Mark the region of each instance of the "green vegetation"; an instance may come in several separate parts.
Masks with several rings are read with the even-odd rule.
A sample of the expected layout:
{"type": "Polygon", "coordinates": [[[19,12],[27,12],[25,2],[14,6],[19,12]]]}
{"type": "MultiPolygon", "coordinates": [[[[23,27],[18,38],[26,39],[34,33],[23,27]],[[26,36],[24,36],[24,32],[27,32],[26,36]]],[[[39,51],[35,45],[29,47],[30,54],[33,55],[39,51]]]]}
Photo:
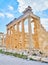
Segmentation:
{"type": "Polygon", "coordinates": [[[1,49],[0,52],[1,53],[3,54],[4,53],[1,49]]]}
{"type": "Polygon", "coordinates": [[[27,56],[22,54],[14,53],[13,52],[13,56],[25,59],[27,59],[27,56]]]}
{"type": "Polygon", "coordinates": [[[27,59],[28,58],[27,55],[19,54],[17,53],[5,52],[1,50],[0,49],[0,53],[13,56],[20,58],[27,59]]]}

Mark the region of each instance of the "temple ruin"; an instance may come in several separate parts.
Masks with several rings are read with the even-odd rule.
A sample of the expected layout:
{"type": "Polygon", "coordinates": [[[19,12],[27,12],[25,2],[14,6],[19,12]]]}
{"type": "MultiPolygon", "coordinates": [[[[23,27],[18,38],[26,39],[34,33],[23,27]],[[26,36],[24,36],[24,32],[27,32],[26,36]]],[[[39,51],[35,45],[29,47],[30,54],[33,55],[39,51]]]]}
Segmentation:
{"type": "Polygon", "coordinates": [[[21,51],[25,50],[25,51],[28,51],[28,50],[30,51],[34,49],[38,49],[38,50],[41,50],[42,52],[48,53],[47,51],[48,51],[48,32],[44,29],[44,27],[41,25],[41,23],[40,23],[40,17],[37,16],[32,12],[32,10],[30,6],[27,7],[26,9],[23,11],[23,15],[20,16],[19,18],[16,18],[8,24],[6,25],[7,28],[7,34],[6,34],[6,49],[9,49],[9,50],[12,49],[12,50],[18,50],[18,51],[21,50],[21,51]],[[25,27],[27,27],[27,29],[25,27]],[[27,26],[26,26],[27,23],[27,26]],[[26,29],[26,32],[25,29],[26,29]],[[27,22],[25,23],[25,22],[27,22]],[[27,29],[29,29],[27,30],[27,29]]]}

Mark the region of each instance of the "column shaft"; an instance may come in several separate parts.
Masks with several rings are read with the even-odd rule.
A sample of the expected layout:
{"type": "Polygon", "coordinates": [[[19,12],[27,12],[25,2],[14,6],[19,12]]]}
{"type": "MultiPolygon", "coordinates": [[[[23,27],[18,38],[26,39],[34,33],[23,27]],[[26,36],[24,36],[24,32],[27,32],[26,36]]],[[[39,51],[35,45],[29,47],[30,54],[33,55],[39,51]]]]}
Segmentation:
{"type": "Polygon", "coordinates": [[[17,23],[17,48],[19,51],[19,23],[17,23]]]}
{"type": "Polygon", "coordinates": [[[29,15],[28,17],[28,25],[29,37],[29,49],[30,51],[33,47],[32,35],[31,23],[31,20],[29,15]]]}
{"type": "Polygon", "coordinates": [[[25,49],[25,45],[24,41],[25,37],[24,28],[24,20],[22,20],[22,45],[23,47],[21,48],[25,49]]]}
{"type": "Polygon", "coordinates": [[[38,25],[39,21],[36,19],[34,19],[34,23],[35,21],[34,26],[35,26],[34,29],[35,35],[34,33],[35,37],[35,48],[38,49],[39,47],[38,36],[39,31],[38,33],[39,27],[39,23],[38,25]]]}

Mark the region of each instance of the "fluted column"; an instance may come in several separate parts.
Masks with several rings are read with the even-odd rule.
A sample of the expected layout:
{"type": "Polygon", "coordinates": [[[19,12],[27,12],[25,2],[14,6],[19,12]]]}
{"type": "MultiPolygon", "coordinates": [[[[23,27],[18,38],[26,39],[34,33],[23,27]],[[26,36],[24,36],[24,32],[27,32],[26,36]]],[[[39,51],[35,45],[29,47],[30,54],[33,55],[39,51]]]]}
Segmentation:
{"type": "Polygon", "coordinates": [[[33,47],[32,35],[31,23],[31,19],[29,15],[28,17],[28,25],[29,37],[29,49],[30,51],[33,47]]]}
{"type": "Polygon", "coordinates": [[[34,20],[35,24],[34,22],[34,31],[35,39],[34,37],[35,41],[35,48],[38,49],[39,47],[39,42],[38,38],[39,28],[39,20],[35,19],[34,20]]]}
{"type": "Polygon", "coordinates": [[[10,48],[9,47],[10,40],[8,39],[10,39],[9,36],[9,29],[7,28],[6,40],[6,49],[10,48]]]}
{"type": "Polygon", "coordinates": [[[19,23],[17,23],[17,48],[19,51],[19,23]]]}
{"type": "Polygon", "coordinates": [[[11,46],[12,42],[11,44],[11,27],[10,29],[10,40],[9,38],[10,42],[9,41],[10,45],[10,49],[12,49],[11,46]]]}
{"type": "Polygon", "coordinates": [[[10,47],[13,51],[14,47],[14,43],[13,45],[14,41],[14,33],[12,32],[14,32],[13,28],[14,30],[13,25],[10,29],[10,47]]]}
{"type": "Polygon", "coordinates": [[[22,20],[22,48],[25,49],[25,45],[24,41],[25,37],[24,25],[24,20],[22,20]]]}

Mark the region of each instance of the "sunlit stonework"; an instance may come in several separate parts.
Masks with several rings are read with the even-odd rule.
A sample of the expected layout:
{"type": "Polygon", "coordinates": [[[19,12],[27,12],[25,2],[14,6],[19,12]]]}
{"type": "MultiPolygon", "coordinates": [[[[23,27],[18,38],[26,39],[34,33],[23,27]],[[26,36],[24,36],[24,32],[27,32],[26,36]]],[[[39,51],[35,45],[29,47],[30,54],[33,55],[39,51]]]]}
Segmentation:
{"type": "Polygon", "coordinates": [[[23,15],[21,15],[20,17],[16,19],[16,18],[8,24],[7,24],[7,34],[6,34],[6,41],[5,41],[5,44],[6,44],[6,49],[8,49],[8,50],[27,51],[31,52],[32,50],[36,49],[36,50],[39,50],[47,55],[48,55],[48,32],[44,29],[44,27],[41,25],[41,23],[40,23],[40,17],[36,16],[35,14],[34,15],[30,6],[28,6],[25,10],[25,11],[23,11],[23,15]],[[27,26],[28,28],[26,29],[26,26],[25,26],[27,24],[27,26]],[[26,21],[26,24],[25,24],[26,21]],[[25,30],[26,29],[26,31],[25,30]],[[33,25],[32,25],[33,24],[33,25]],[[28,30],[27,30],[28,29],[28,30]],[[27,31],[27,32],[26,32],[27,31]]]}

